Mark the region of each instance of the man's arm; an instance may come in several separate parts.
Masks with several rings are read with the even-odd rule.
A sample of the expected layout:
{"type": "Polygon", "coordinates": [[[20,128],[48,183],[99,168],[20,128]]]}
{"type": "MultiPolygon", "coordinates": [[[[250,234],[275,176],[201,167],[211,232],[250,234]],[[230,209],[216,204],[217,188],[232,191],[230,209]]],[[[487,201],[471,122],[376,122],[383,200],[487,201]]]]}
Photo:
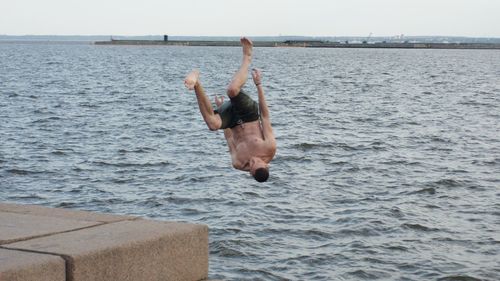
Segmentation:
{"type": "Polygon", "coordinates": [[[189,73],[185,79],[184,83],[186,87],[190,90],[194,90],[196,94],[197,101],[199,106],[200,112],[205,122],[210,130],[218,130],[221,126],[222,121],[219,115],[215,114],[214,113],[211,103],[202,86],[199,77],[199,70],[194,70],[189,73]]]}
{"type": "Polygon", "coordinates": [[[274,145],[275,145],[275,140],[271,124],[269,110],[265,99],[264,92],[263,88],[261,84],[261,72],[256,69],[252,69],[252,76],[258,92],[259,108],[261,117],[264,139],[274,145]]]}

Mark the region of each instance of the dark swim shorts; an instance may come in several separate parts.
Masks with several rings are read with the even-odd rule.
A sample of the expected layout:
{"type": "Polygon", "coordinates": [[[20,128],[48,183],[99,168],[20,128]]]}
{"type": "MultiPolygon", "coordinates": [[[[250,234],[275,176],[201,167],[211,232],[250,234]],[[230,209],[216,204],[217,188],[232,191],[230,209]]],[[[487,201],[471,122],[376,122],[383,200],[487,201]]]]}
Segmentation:
{"type": "Polygon", "coordinates": [[[216,110],[213,111],[219,114],[222,120],[221,129],[232,128],[243,123],[255,121],[259,119],[258,105],[255,101],[242,91],[240,91],[238,95],[234,98],[230,98],[230,101],[225,102],[216,110]]]}

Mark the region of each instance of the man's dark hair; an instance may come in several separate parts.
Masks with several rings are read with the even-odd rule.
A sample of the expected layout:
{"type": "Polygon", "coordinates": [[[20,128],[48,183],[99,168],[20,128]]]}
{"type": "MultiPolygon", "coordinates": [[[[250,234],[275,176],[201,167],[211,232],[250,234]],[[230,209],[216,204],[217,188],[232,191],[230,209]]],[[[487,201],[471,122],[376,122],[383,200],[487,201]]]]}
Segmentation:
{"type": "Polygon", "coordinates": [[[254,178],[259,182],[263,182],[267,181],[268,177],[269,177],[269,173],[268,169],[264,168],[260,168],[256,170],[255,169],[254,178]]]}

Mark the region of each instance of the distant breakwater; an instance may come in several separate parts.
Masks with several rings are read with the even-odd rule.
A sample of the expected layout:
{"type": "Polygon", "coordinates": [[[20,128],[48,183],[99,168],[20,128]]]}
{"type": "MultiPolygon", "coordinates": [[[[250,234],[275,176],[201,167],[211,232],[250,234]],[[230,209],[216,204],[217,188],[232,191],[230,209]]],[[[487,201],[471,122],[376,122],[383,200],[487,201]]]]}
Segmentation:
{"type": "MultiPolygon", "coordinates": [[[[413,43],[409,42],[395,43],[390,42],[360,43],[337,42],[323,41],[257,41],[253,43],[255,47],[292,47],[315,48],[359,48],[412,49],[495,49],[500,50],[500,44],[488,43],[413,43]]],[[[93,44],[100,45],[139,45],[172,46],[205,46],[228,47],[236,47],[240,46],[240,42],[236,41],[194,41],[172,40],[168,41],[156,40],[113,40],[109,41],[97,41],[93,44]]]]}

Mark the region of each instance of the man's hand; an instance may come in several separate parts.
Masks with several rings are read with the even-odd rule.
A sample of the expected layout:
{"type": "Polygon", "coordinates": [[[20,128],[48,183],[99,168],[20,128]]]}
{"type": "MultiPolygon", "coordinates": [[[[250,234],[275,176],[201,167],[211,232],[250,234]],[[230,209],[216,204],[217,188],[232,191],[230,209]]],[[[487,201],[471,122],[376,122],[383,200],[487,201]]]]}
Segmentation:
{"type": "Polygon", "coordinates": [[[255,84],[256,85],[260,85],[261,83],[261,77],[262,75],[260,70],[254,68],[253,70],[252,68],[252,77],[255,84]]]}
{"type": "Polygon", "coordinates": [[[217,107],[219,107],[223,104],[224,100],[224,96],[218,97],[219,96],[215,96],[215,105],[216,103],[217,107]]]}

